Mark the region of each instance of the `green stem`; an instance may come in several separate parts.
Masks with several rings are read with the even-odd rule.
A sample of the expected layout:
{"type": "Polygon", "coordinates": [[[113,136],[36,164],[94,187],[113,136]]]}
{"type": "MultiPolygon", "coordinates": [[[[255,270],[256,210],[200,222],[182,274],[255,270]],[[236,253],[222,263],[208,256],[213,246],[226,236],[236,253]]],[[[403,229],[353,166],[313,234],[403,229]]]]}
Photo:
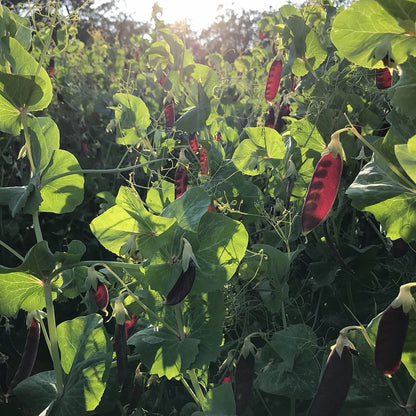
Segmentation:
{"type": "Polygon", "coordinates": [[[175,336],[179,337],[178,333],[173,327],[168,324],[146,305],[134,294],[120,277],[109,267],[103,263],[97,263],[92,266],[102,266],[106,268],[116,279],[124,288],[128,292],[130,296],[132,296],[136,303],[138,303],[141,308],[144,309],[147,314],[151,316],[157,321],[161,322],[166,329],[172,332],[175,336]]]}
{"type": "Polygon", "coordinates": [[[44,292],[46,304],[47,318],[49,336],[50,342],[51,356],[53,364],[56,380],[56,385],[58,396],[62,395],[64,386],[63,373],[60,360],[58,344],[56,323],[53,303],[52,292],[52,286],[50,282],[46,281],[44,284],[44,292]]]}
{"type": "Polygon", "coordinates": [[[290,399],[290,415],[292,416],[296,416],[296,401],[292,396],[290,399]]]}
{"type": "Polygon", "coordinates": [[[406,409],[411,410],[409,409],[414,409],[416,404],[416,383],[415,383],[408,397],[408,399],[406,405],[406,409]]]}
{"type": "Polygon", "coordinates": [[[40,324],[42,331],[46,343],[50,354],[52,356],[51,344],[50,341],[49,336],[44,323],[43,319],[40,319],[40,324]]]}
{"type": "Polygon", "coordinates": [[[17,258],[23,262],[25,258],[18,253],[6,243],[1,240],[0,241],[0,245],[2,246],[6,249],[12,254],[17,257],[17,258]]]}
{"type": "Polygon", "coordinates": [[[194,390],[198,399],[199,404],[202,408],[203,403],[205,402],[205,398],[202,391],[200,386],[194,369],[190,370],[187,371],[187,372],[189,376],[194,390]]]}
{"type": "Polygon", "coordinates": [[[104,169],[83,169],[64,172],[48,179],[42,182],[42,187],[60,178],[65,177],[70,175],[81,174],[109,174],[120,173],[126,171],[137,169],[150,164],[168,160],[167,158],[161,158],[139,164],[127,166],[122,168],[104,169]]]}
{"type": "Polygon", "coordinates": [[[39,242],[43,241],[43,238],[39,220],[39,213],[37,210],[32,216],[33,220],[33,224],[36,238],[37,242],[39,242]]]}
{"type": "Polygon", "coordinates": [[[182,383],[193,399],[198,406],[200,407],[200,404],[198,399],[194,392],[187,382],[182,375],[181,378],[180,377],[182,383]]]}
{"type": "Polygon", "coordinates": [[[283,327],[285,330],[287,327],[287,322],[285,308],[284,300],[282,300],[281,305],[281,311],[283,327]]]}
{"type": "Polygon", "coordinates": [[[27,123],[27,114],[26,109],[24,109],[21,114],[21,118],[24,132],[25,142],[26,152],[30,165],[32,173],[35,174],[35,167],[32,155],[31,147],[30,136],[27,123]]]}
{"type": "Polygon", "coordinates": [[[181,341],[185,338],[184,326],[183,322],[182,313],[182,304],[180,303],[174,306],[175,310],[175,314],[178,327],[179,336],[181,341]]]}
{"type": "MultiPolygon", "coordinates": [[[[59,5],[59,0],[56,0],[54,8],[54,12],[52,20],[49,24],[50,28],[46,42],[43,47],[38,63],[38,66],[36,71],[36,75],[38,75],[42,67],[48,50],[52,40],[53,30],[54,30],[58,15],[59,5]]],[[[48,3],[53,5],[53,2],[48,3]]]]}

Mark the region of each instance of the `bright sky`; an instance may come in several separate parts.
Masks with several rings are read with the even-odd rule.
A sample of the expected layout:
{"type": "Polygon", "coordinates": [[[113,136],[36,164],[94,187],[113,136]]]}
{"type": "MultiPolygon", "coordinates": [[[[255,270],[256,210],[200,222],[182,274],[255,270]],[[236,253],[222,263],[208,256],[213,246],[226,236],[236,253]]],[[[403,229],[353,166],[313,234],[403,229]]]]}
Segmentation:
{"type": "MultiPolygon", "coordinates": [[[[198,31],[209,26],[214,20],[218,13],[217,10],[220,4],[224,5],[224,9],[233,9],[239,13],[242,9],[251,10],[268,11],[271,6],[276,10],[288,2],[284,0],[221,0],[217,1],[205,0],[200,1],[196,0],[157,0],[158,4],[163,10],[162,18],[166,23],[170,23],[182,20],[186,18],[190,23],[192,29],[198,31]]],[[[119,0],[119,6],[133,17],[142,22],[150,21],[153,4],[155,0],[119,0]]]]}

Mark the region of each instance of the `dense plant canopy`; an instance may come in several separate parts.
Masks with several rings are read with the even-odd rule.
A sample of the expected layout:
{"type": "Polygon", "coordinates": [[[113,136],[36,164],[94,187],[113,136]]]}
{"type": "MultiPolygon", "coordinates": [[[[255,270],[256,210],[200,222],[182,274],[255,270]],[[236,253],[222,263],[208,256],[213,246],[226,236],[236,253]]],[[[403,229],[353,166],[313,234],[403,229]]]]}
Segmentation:
{"type": "Polygon", "coordinates": [[[415,413],[416,347],[416,314],[412,292],[416,266],[416,116],[415,109],[416,1],[374,0],[358,0],[347,7],[327,1],[285,6],[268,14],[228,12],[195,38],[187,26],[166,26],[156,4],[151,24],[141,24],[105,15],[107,20],[93,20],[101,11],[80,8],[79,2],[45,3],[19,10],[0,5],[0,215],[0,387],[3,393],[0,412],[9,415],[255,415],[367,415],[390,416],[415,413]],[[92,18],[88,27],[80,16],[88,12],[92,18]]]}

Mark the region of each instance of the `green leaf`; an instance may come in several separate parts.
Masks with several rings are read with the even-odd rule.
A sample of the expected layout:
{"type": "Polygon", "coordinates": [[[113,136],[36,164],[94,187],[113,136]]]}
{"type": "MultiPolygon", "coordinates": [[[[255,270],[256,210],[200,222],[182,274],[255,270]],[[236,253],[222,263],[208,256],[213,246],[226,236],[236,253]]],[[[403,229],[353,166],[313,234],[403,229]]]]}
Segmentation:
{"type": "Polygon", "coordinates": [[[34,196],[37,201],[35,208],[33,211],[36,210],[40,203],[40,194],[36,188],[32,180],[27,186],[5,187],[0,188],[0,205],[8,205],[11,213],[12,217],[14,217],[24,208],[26,213],[27,212],[31,213],[32,211],[29,206],[32,200],[31,196],[34,196]],[[37,195],[39,198],[36,198],[37,195]]]}
{"type": "Polygon", "coordinates": [[[412,308],[409,313],[409,324],[406,337],[401,360],[414,380],[416,380],[416,313],[412,308]]]}
{"type": "Polygon", "coordinates": [[[150,125],[150,116],[148,108],[141,98],[139,98],[130,94],[118,93],[113,96],[114,101],[120,105],[115,108],[115,118],[120,128],[117,137],[117,143],[125,145],[134,144],[140,141],[143,135],[145,135],[147,127],[150,125]]]}
{"type": "Polygon", "coordinates": [[[134,345],[136,353],[139,353],[143,362],[150,370],[150,374],[156,374],[160,377],[165,376],[169,379],[179,376],[189,369],[197,354],[200,340],[188,337],[181,340],[175,335],[163,329],[156,330],[154,327],[149,327],[134,334],[127,341],[129,345],[134,345]]]}
{"type": "Polygon", "coordinates": [[[200,219],[207,211],[210,201],[209,195],[200,187],[194,187],[189,189],[179,198],[173,201],[162,211],[161,216],[169,218],[176,218],[179,226],[185,230],[196,232],[200,219]]]}
{"type": "Polygon", "coordinates": [[[314,150],[320,154],[324,149],[326,144],[318,130],[315,125],[314,125],[305,119],[303,119],[296,121],[292,121],[290,125],[290,132],[292,136],[296,142],[299,146],[308,149],[314,150]]]}
{"type": "Polygon", "coordinates": [[[153,183],[152,187],[148,191],[146,197],[146,205],[149,209],[155,213],[159,213],[171,202],[175,200],[174,193],[174,183],[162,180],[159,182],[153,183]]]}
{"type": "Polygon", "coordinates": [[[358,0],[343,11],[335,18],[330,38],[340,53],[352,62],[363,67],[381,67],[385,66],[381,60],[386,56],[393,59],[395,64],[401,64],[406,61],[409,55],[416,56],[416,39],[414,35],[416,15],[416,9],[413,1],[400,0],[400,7],[397,7],[397,2],[390,0],[377,1],[373,0],[358,0]]]}
{"type": "Polygon", "coordinates": [[[198,236],[199,246],[194,252],[200,267],[197,271],[196,278],[193,287],[193,291],[209,292],[221,289],[228,280],[233,276],[245,253],[248,242],[248,234],[244,226],[240,223],[222,215],[207,212],[202,218],[199,224],[198,231],[198,236]]]}
{"type": "Polygon", "coordinates": [[[204,129],[206,125],[206,122],[211,112],[210,101],[202,85],[198,83],[198,105],[193,107],[188,110],[175,122],[175,126],[177,130],[181,130],[190,133],[199,131],[204,129]]]}
{"type": "Polygon", "coordinates": [[[0,72],[0,94],[18,109],[24,107],[29,111],[41,110],[48,106],[52,98],[52,85],[49,76],[43,68],[38,69],[38,64],[35,60],[20,44],[15,38],[5,37],[0,41],[0,49],[4,59],[10,63],[11,73],[4,73],[7,71],[0,72]]]}
{"type": "Polygon", "coordinates": [[[243,140],[238,146],[233,155],[233,161],[236,167],[242,172],[247,175],[257,175],[263,173],[267,167],[272,167],[272,159],[283,159],[286,152],[286,147],[282,137],[276,130],[265,127],[249,127],[245,129],[250,139],[243,140]]]}
{"type": "Polygon", "coordinates": [[[396,144],[394,148],[397,159],[407,174],[413,181],[416,185],[416,135],[409,139],[408,144],[397,145],[396,144]]]}
{"type": "Polygon", "coordinates": [[[233,389],[231,383],[225,383],[213,388],[208,391],[203,404],[202,409],[204,411],[204,415],[209,416],[230,416],[235,414],[235,405],[233,389]]]}
{"type": "Polygon", "coordinates": [[[37,172],[42,173],[49,163],[53,155],[54,151],[59,149],[59,131],[57,126],[53,120],[47,117],[40,117],[38,118],[28,118],[28,125],[31,138],[30,137],[31,144],[31,150],[34,163],[37,172]]]}
{"type": "Polygon", "coordinates": [[[69,264],[73,264],[81,260],[86,251],[86,246],[82,241],[78,240],[73,240],[69,243],[67,252],[55,252],[54,255],[55,261],[60,263],[63,265],[69,264]]]}
{"type": "Polygon", "coordinates": [[[267,393],[293,398],[304,399],[310,399],[314,395],[319,376],[319,369],[315,357],[317,351],[316,336],[312,329],[305,325],[301,324],[295,324],[274,334],[269,344],[262,348],[259,357],[259,362],[263,362],[263,367],[259,372],[256,383],[259,389],[267,393]]]}
{"type": "Polygon", "coordinates": [[[30,24],[28,19],[21,17],[17,14],[10,11],[7,7],[3,6],[0,10],[0,15],[2,18],[2,32],[0,33],[0,37],[9,35],[16,39],[22,46],[26,51],[30,48],[32,37],[30,24]]]}
{"type": "MultiPolygon", "coordinates": [[[[366,165],[361,171],[355,180],[347,190],[346,193],[352,200],[353,206],[360,210],[371,212],[381,224],[387,236],[393,240],[401,238],[408,242],[416,239],[416,194],[402,186],[398,181],[397,177],[386,167],[379,162],[373,160],[366,165]]],[[[399,147],[399,153],[403,149],[399,147]]]]}
{"type": "Polygon", "coordinates": [[[399,114],[409,117],[413,121],[416,117],[415,112],[411,110],[416,106],[415,98],[416,92],[416,58],[410,56],[409,59],[401,65],[400,77],[397,83],[394,84],[389,90],[388,94],[394,107],[399,114]]]}
{"type": "Polygon", "coordinates": [[[74,155],[67,151],[58,149],[53,151],[51,162],[44,170],[41,176],[41,183],[42,187],[40,192],[43,199],[38,210],[41,212],[50,212],[59,214],[71,212],[83,201],[84,195],[84,177],[80,174],[73,174],[54,179],[57,175],[82,169],[74,155]]]}
{"type": "Polygon", "coordinates": [[[57,395],[55,372],[53,371],[48,371],[44,372],[38,373],[20,382],[14,390],[14,392],[18,398],[27,408],[32,410],[35,414],[39,415],[53,403],[57,395]]]}
{"type": "Polygon", "coordinates": [[[117,205],[110,208],[91,222],[90,226],[93,233],[103,246],[114,253],[118,255],[122,245],[125,244],[131,235],[137,235],[137,246],[141,253],[145,257],[152,257],[160,247],[168,243],[174,234],[177,223],[175,219],[161,217],[149,213],[144,207],[142,202],[137,195],[132,193],[128,188],[121,187],[116,200],[117,205]]]}
{"type": "Polygon", "coordinates": [[[16,392],[22,400],[28,404],[29,408],[38,410],[42,406],[45,411],[49,406],[48,415],[57,416],[84,414],[95,409],[99,403],[104,392],[111,364],[113,349],[103,325],[102,316],[92,314],[61,323],[57,328],[62,367],[66,374],[64,391],[61,397],[56,397],[56,388],[53,372],[40,373],[30,377],[20,384],[16,392]]]}
{"type": "Polygon", "coordinates": [[[19,272],[15,272],[11,273],[0,274],[0,313],[6,316],[16,316],[19,310],[22,309],[28,312],[38,309],[39,310],[43,309],[46,306],[45,301],[42,281],[36,277],[27,273],[19,272]]]}
{"type": "Polygon", "coordinates": [[[192,368],[198,369],[218,359],[223,337],[223,333],[225,314],[225,309],[224,296],[221,290],[213,292],[188,296],[184,303],[184,321],[187,332],[191,337],[200,340],[197,355],[192,363],[192,368]]]}
{"type": "Polygon", "coordinates": [[[317,69],[324,61],[327,55],[326,50],[322,46],[315,31],[311,30],[306,37],[306,47],[305,56],[301,57],[297,57],[292,66],[292,73],[298,76],[303,76],[307,74],[311,69],[317,69]]]}
{"type": "Polygon", "coordinates": [[[0,130],[6,133],[14,135],[18,135],[20,131],[21,127],[20,111],[4,97],[0,94],[0,130]]]}
{"type": "Polygon", "coordinates": [[[40,279],[43,279],[49,276],[55,266],[55,260],[53,255],[49,249],[47,241],[41,241],[33,246],[27,253],[25,257],[23,262],[18,267],[14,268],[9,268],[0,266],[0,273],[10,273],[16,271],[22,272],[26,272],[32,274],[40,279]]]}

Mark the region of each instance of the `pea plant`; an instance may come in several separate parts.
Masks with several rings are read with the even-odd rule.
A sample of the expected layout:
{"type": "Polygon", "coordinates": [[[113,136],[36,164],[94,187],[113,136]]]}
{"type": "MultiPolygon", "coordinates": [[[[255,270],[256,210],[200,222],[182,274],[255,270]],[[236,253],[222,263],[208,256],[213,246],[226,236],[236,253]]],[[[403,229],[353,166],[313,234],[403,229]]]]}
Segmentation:
{"type": "Polygon", "coordinates": [[[1,170],[0,363],[1,411],[16,416],[22,408],[34,415],[274,415],[400,415],[416,413],[416,308],[411,290],[414,285],[416,225],[416,148],[414,98],[416,46],[415,35],[416,12],[411,0],[399,7],[393,0],[358,0],[346,9],[333,7],[330,2],[281,7],[276,15],[264,16],[258,23],[260,35],[249,50],[230,63],[219,52],[208,55],[205,63],[196,62],[183,41],[154,15],[155,28],[147,37],[132,36],[129,45],[108,44],[98,31],[91,32],[91,44],[84,43],[77,37],[76,16],[63,15],[58,3],[50,2],[41,22],[34,6],[27,19],[0,5],[0,126],[1,170]]]}

